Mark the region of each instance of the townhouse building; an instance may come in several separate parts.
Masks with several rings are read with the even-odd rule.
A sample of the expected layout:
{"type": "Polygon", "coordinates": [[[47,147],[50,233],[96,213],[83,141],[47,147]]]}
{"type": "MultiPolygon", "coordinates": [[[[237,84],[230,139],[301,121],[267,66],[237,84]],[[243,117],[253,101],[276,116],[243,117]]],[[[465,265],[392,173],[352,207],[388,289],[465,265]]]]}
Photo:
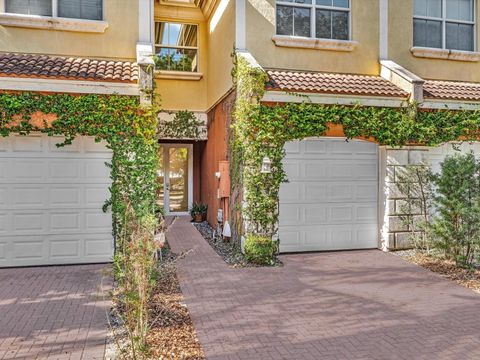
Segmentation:
{"type": "MultiPolygon", "coordinates": [[[[401,108],[413,102],[425,110],[475,110],[480,102],[480,54],[478,50],[478,5],[475,0],[122,0],[0,0],[0,91],[5,92],[31,92],[85,94],[117,94],[145,98],[144,89],[152,89],[161,102],[160,125],[175,122],[180,111],[193,116],[198,131],[184,136],[159,135],[159,186],[158,201],[167,215],[186,214],[193,202],[203,202],[209,205],[208,222],[215,227],[220,208],[226,221],[237,211],[230,185],[231,133],[237,86],[232,79],[233,53],[268,75],[265,94],[260,100],[267,105],[305,102],[323,105],[352,106],[356,104],[381,108],[401,108]]],[[[408,247],[408,232],[403,227],[396,210],[400,198],[395,189],[395,169],[410,164],[430,163],[436,170],[445,156],[456,151],[450,143],[434,148],[414,145],[393,149],[372,139],[346,139],[342,126],[331,126],[323,136],[292,141],[285,144],[284,168],[289,181],[280,186],[278,232],[281,252],[377,248],[388,250],[408,247]]],[[[101,212],[101,205],[108,196],[109,173],[104,164],[112,155],[108,148],[88,137],[79,137],[72,146],[60,150],[55,147],[56,139],[39,132],[28,136],[14,135],[0,139],[0,266],[8,266],[98,262],[110,260],[113,252],[110,216],[101,212]]],[[[478,143],[461,143],[460,150],[480,152],[478,143]]]]}

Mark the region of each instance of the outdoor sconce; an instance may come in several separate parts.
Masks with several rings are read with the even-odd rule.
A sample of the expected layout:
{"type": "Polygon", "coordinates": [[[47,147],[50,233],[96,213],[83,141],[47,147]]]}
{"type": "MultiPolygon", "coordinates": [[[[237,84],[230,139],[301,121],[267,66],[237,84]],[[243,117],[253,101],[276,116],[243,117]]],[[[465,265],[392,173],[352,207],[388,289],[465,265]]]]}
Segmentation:
{"type": "Polygon", "coordinates": [[[266,174],[270,174],[271,172],[271,161],[268,156],[265,156],[262,162],[261,173],[266,174]]]}

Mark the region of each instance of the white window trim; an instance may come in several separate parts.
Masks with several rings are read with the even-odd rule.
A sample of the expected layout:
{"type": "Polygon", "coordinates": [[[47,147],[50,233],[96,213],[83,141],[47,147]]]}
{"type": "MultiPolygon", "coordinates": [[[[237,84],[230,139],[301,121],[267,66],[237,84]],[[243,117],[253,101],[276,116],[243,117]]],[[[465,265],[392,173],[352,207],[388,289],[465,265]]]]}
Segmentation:
{"type": "Polygon", "coordinates": [[[357,46],[359,42],[347,40],[340,40],[311,38],[291,36],[285,35],[273,35],[272,40],[276,46],[281,47],[312,49],[333,51],[348,52],[354,51],[357,46]]]}
{"type": "MultiPolygon", "coordinates": [[[[413,15],[413,19],[426,20],[441,22],[442,32],[442,48],[433,48],[427,47],[430,49],[435,49],[451,51],[469,53],[467,52],[475,53],[477,49],[477,37],[476,33],[477,27],[476,4],[476,0],[473,0],[473,10],[472,8],[473,21],[456,20],[447,18],[446,11],[446,0],[442,0],[442,12],[441,17],[433,17],[427,16],[413,15]],[[448,49],[446,46],[446,23],[449,22],[459,24],[473,25],[473,51],[465,51],[453,49],[448,49]]],[[[412,49],[417,48],[428,48],[424,47],[413,46],[412,49]]]]}
{"type": "Polygon", "coordinates": [[[197,50],[197,72],[187,71],[159,70],[156,71],[157,77],[167,79],[173,79],[196,80],[200,80],[203,74],[199,72],[200,68],[200,60],[199,37],[199,24],[195,23],[177,21],[163,20],[155,20],[154,24],[153,44],[155,56],[157,52],[157,47],[165,48],[178,49],[197,50]],[[158,44],[156,43],[155,24],[160,22],[167,23],[172,23],[184,25],[189,25],[196,26],[197,32],[197,42],[196,46],[177,46],[158,44]],[[186,74],[193,74],[190,76],[183,76],[186,74]]]}
{"type": "MultiPolygon", "coordinates": [[[[310,0],[313,2],[310,4],[302,4],[282,1],[280,0],[275,0],[275,17],[277,14],[277,5],[295,7],[305,8],[310,9],[310,37],[301,37],[302,38],[315,39],[322,40],[345,41],[352,41],[352,15],[351,4],[352,0],[349,0],[349,4],[348,8],[320,5],[315,5],[315,0],[310,0]],[[340,40],[328,38],[316,38],[316,9],[322,9],[326,10],[348,12],[348,40],[340,40]]],[[[299,38],[301,36],[285,35],[279,35],[277,31],[277,21],[275,21],[275,36],[287,36],[299,38]]]]}
{"type": "MultiPolygon", "coordinates": [[[[45,16],[9,13],[6,12],[6,1],[3,1],[2,12],[0,15],[0,25],[7,26],[29,28],[55,30],[59,30],[76,32],[99,33],[104,33],[108,26],[108,22],[104,20],[99,20],[81,19],[58,17],[58,0],[52,0],[52,16],[45,16]]],[[[102,0],[102,16],[105,20],[105,0],[102,0]]]]}
{"type": "Polygon", "coordinates": [[[480,52],[475,52],[455,50],[441,49],[436,48],[416,47],[412,47],[410,50],[413,56],[421,58],[428,58],[448,60],[462,61],[471,62],[476,62],[480,61],[480,52]]]}

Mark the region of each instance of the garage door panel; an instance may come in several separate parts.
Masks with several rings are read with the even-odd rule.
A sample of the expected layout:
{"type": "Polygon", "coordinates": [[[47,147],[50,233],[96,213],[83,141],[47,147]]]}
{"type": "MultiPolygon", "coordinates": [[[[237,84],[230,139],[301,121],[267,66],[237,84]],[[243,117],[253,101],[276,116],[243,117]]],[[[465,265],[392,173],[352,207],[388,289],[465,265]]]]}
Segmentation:
{"type": "Polygon", "coordinates": [[[290,183],[280,185],[279,227],[280,251],[285,252],[331,250],[371,248],[377,247],[378,145],[362,141],[351,141],[347,142],[342,139],[320,138],[286,144],[285,170],[290,183]]]}
{"type": "Polygon", "coordinates": [[[51,212],[49,218],[49,222],[50,226],[49,230],[53,232],[60,232],[58,231],[67,232],[77,232],[81,230],[81,214],[77,212],[70,213],[66,212],[59,213],[51,212]]]}
{"type": "Polygon", "coordinates": [[[301,192],[302,184],[298,183],[286,183],[285,185],[280,188],[279,195],[284,201],[285,203],[294,202],[298,201],[298,200],[301,196],[301,192]]]}
{"type": "Polygon", "coordinates": [[[284,166],[284,168],[285,172],[289,174],[289,180],[294,180],[302,178],[302,176],[300,166],[298,163],[292,162],[285,162],[283,166],[284,166]]]}
{"type": "Polygon", "coordinates": [[[47,201],[47,195],[42,187],[38,186],[14,186],[11,195],[11,205],[15,208],[24,208],[28,209],[41,207],[40,208],[46,207],[47,201]]]}
{"type": "Polygon", "coordinates": [[[111,261],[113,249],[111,214],[102,212],[101,207],[109,195],[110,177],[105,162],[111,162],[111,151],[105,147],[105,143],[95,143],[93,138],[78,137],[72,144],[57,149],[56,144],[63,141],[63,137],[51,137],[36,134],[32,136],[12,136],[0,140],[0,144],[4,151],[0,153],[0,266],[18,266],[102,262],[111,261]]]}
{"type": "Polygon", "coordinates": [[[325,142],[313,140],[305,140],[303,143],[304,149],[304,153],[307,154],[326,154],[327,152],[327,143],[325,142]]]}
{"type": "Polygon", "coordinates": [[[83,187],[77,186],[68,187],[57,185],[51,185],[48,192],[49,208],[62,208],[77,207],[81,206],[81,200],[83,191],[83,187]]]}
{"type": "Polygon", "coordinates": [[[75,180],[81,176],[82,170],[83,161],[79,159],[63,159],[59,160],[53,160],[48,162],[49,171],[48,172],[48,178],[52,178],[57,181],[66,180],[75,180]]]}
{"type": "Polygon", "coordinates": [[[23,152],[40,153],[44,151],[44,146],[43,137],[40,135],[32,135],[27,137],[19,135],[15,135],[12,144],[12,152],[23,152]]]}
{"type": "Polygon", "coordinates": [[[305,214],[304,223],[311,224],[319,224],[326,223],[328,220],[327,212],[328,210],[325,205],[320,205],[314,204],[316,205],[304,206],[305,212],[305,214]]]}
{"type": "Polygon", "coordinates": [[[300,152],[300,142],[298,141],[292,141],[286,143],[284,148],[286,153],[287,154],[292,155],[301,153],[300,152]]]}
{"type": "Polygon", "coordinates": [[[111,214],[107,213],[103,213],[100,209],[99,211],[92,211],[86,212],[85,217],[85,227],[86,231],[107,231],[111,229],[111,214]]]}
{"type": "Polygon", "coordinates": [[[88,259],[92,261],[96,259],[102,258],[104,259],[110,257],[110,259],[113,250],[112,246],[112,242],[103,235],[103,236],[92,237],[86,238],[85,243],[85,251],[84,256],[88,259]]]}
{"type": "Polygon", "coordinates": [[[49,243],[49,257],[55,259],[70,259],[68,260],[76,259],[80,259],[82,251],[81,250],[81,243],[80,239],[70,238],[66,238],[62,239],[51,240],[49,243]]]}
{"type": "Polygon", "coordinates": [[[35,159],[36,160],[26,159],[28,160],[20,159],[14,161],[14,165],[12,160],[12,169],[11,174],[13,175],[11,178],[12,182],[23,181],[27,180],[32,181],[38,181],[44,178],[46,173],[45,169],[47,165],[44,161],[35,159]]]}

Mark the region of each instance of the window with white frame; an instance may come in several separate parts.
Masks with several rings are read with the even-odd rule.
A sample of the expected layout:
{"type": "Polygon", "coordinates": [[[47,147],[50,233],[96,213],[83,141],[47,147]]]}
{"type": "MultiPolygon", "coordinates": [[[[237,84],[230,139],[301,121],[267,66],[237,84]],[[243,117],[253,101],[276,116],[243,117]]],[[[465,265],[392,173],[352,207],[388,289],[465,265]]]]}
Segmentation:
{"type": "Polygon", "coordinates": [[[276,0],[276,31],[277,35],[282,35],[341,40],[349,40],[350,36],[350,0],[276,0]]]}
{"type": "Polygon", "coordinates": [[[198,42],[197,38],[198,26],[193,24],[188,24],[168,22],[155,22],[155,50],[156,56],[155,58],[156,68],[160,70],[194,72],[198,72],[198,42]]]}
{"type": "Polygon", "coordinates": [[[5,12],[8,13],[57,17],[94,20],[103,20],[103,0],[5,0],[5,12]]]}
{"type": "Polygon", "coordinates": [[[452,50],[475,51],[475,7],[474,0],[414,0],[414,15],[413,19],[414,35],[413,44],[417,47],[426,47],[452,50]]]}

